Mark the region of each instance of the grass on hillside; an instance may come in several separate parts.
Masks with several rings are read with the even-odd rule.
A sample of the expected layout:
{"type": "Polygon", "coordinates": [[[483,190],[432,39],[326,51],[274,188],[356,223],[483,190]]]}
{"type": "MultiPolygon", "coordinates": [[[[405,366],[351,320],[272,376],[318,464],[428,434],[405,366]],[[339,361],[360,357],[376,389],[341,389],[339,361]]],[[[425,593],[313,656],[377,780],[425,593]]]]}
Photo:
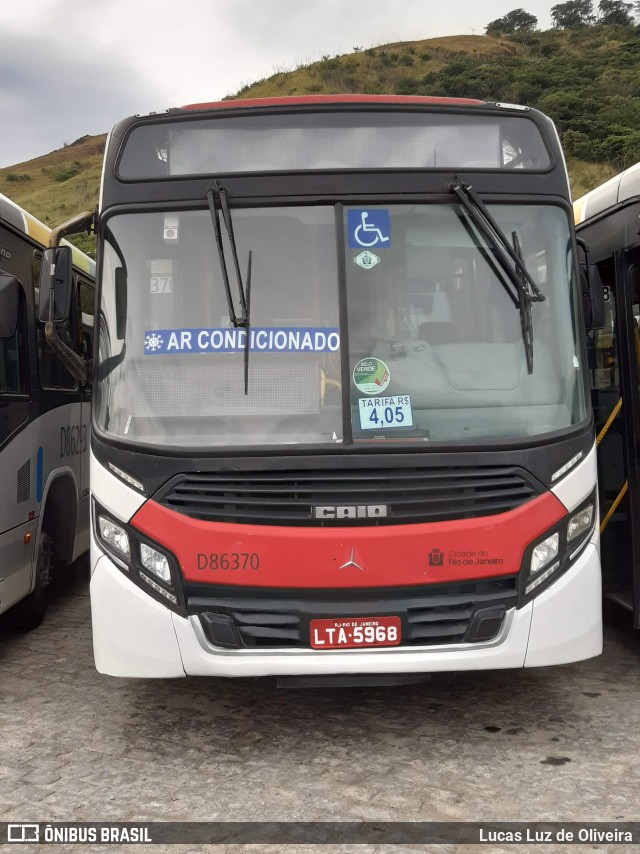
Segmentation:
{"type": "MultiPolygon", "coordinates": [[[[53,227],[84,211],[96,209],[97,204],[106,135],[84,137],[74,143],[45,155],[17,165],[0,169],[0,191],[44,223],[53,227]]],[[[69,239],[94,257],[95,239],[86,235],[74,235],[69,239]]]]}
{"type": "Polygon", "coordinates": [[[571,194],[574,200],[579,198],[586,193],[618,174],[619,170],[611,164],[607,163],[598,164],[577,160],[573,158],[568,158],[567,162],[567,166],[570,178],[571,194]]]}

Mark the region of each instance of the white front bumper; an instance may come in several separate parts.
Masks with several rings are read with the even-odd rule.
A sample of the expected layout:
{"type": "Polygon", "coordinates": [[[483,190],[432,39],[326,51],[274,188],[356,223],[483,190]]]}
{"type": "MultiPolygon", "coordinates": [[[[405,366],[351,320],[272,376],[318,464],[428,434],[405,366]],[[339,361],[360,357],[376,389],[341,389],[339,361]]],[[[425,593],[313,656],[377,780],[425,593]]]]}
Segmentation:
{"type": "Polygon", "coordinates": [[[211,646],[204,637],[196,618],[187,619],[175,614],[153,599],[128,579],[107,556],[96,553],[90,588],[95,662],[98,671],[109,675],[132,677],[173,677],[189,675],[243,677],[283,675],[405,673],[530,667],[572,662],[598,655],[602,651],[601,584],[599,557],[595,544],[590,543],[571,569],[549,588],[521,609],[510,611],[499,638],[486,644],[367,650],[315,651],[303,649],[280,651],[225,650],[211,646]]]}

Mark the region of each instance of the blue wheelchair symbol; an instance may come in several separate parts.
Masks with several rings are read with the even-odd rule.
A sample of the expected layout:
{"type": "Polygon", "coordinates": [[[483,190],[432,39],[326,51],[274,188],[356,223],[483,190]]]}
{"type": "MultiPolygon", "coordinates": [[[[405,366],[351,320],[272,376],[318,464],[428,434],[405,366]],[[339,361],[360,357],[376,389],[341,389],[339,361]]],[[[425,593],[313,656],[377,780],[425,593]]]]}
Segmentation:
{"type": "Polygon", "coordinates": [[[348,210],[348,222],[349,244],[350,248],[386,248],[391,246],[390,231],[390,217],[389,210],[348,210]]]}

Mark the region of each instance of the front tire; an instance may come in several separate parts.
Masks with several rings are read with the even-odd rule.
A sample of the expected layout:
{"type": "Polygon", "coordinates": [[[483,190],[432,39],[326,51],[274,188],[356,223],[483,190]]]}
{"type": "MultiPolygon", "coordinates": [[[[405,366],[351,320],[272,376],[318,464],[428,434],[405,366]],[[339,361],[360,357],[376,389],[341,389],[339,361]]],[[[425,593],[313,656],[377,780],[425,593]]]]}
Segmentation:
{"type": "Polygon", "coordinates": [[[48,601],[48,590],[52,575],[54,555],[54,543],[51,536],[42,531],[38,547],[35,571],[35,585],[33,591],[6,614],[12,628],[20,632],[28,632],[40,625],[46,612],[48,601]]]}

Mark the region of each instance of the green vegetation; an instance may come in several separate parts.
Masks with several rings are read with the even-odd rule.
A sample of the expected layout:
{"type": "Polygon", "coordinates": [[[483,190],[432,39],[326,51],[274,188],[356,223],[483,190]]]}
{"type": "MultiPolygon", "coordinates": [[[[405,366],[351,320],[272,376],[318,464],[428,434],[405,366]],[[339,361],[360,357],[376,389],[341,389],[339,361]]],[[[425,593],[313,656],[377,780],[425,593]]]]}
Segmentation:
{"type": "Polygon", "coordinates": [[[71,167],[68,168],[56,173],[52,176],[54,181],[60,182],[64,182],[78,175],[82,170],[82,164],[77,160],[72,163],[71,167]]]}
{"type": "Polygon", "coordinates": [[[512,53],[479,58],[463,54],[424,75],[421,83],[431,94],[462,96],[527,104],[538,108],[553,118],[559,130],[568,155],[593,162],[610,162],[620,170],[640,159],[640,31],[633,27],[608,27],[598,26],[567,31],[553,30],[504,38],[517,49],[512,53]]]}
{"type": "MultiPolygon", "coordinates": [[[[51,227],[59,224],[86,210],[94,209],[97,205],[104,148],[106,135],[86,136],[49,154],[15,166],[0,169],[0,191],[51,227]]],[[[71,238],[71,242],[95,258],[95,238],[88,235],[78,235],[71,238]]]]}
{"type": "Polygon", "coordinates": [[[486,34],[494,36],[507,35],[512,35],[516,33],[531,32],[537,28],[537,18],[520,8],[510,12],[504,16],[489,23],[485,30],[486,34]]]}
{"type": "MultiPolygon", "coordinates": [[[[566,151],[573,195],[579,196],[640,159],[640,26],[634,26],[630,11],[633,5],[619,0],[601,0],[595,14],[591,0],[571,0],[551,7],[554,29],[538,32],[536,18],[520,8],[487,25],[487,35],[449,37],[355,49],[351,55],[325,56],[319,61],[290,70],[279,70],[267,79],[244,86],[233,98],[249,98],[312,94],[351,93],[435,95],[520,103],[541,109],[555,121],[566,151]]],[[[48,155],[0,170],[0,190],[50,226],[96,206],[105,136],[86,136],[48,155]]],[[[80,237],[76,242],[86,250],[92,250],[92,238],[80,237]]],[[[633,8],[640,15],[640,0],[633,8]]]]}

